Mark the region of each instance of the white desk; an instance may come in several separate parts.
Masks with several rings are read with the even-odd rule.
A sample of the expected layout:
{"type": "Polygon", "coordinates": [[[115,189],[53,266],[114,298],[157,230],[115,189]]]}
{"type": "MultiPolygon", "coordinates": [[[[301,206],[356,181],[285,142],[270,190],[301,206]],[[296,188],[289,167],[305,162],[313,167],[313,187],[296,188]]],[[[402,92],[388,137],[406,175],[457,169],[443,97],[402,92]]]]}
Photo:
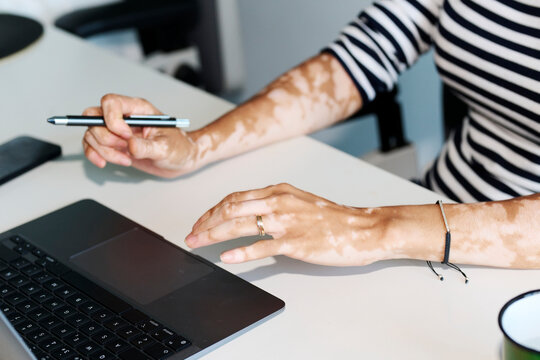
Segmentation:
{"type": "MultiPolygon", "coordinates": [[[[102,171],[85,160],[80,143],[84,129],[51,126],[44,121],[49,116],[80,112],[86,107],[98,103],[101,96],[109,91],[148,98],[166,113],[192,118],[195,127],[200,127],[230,109],[232,105],[153,71],[124,61],[56,30],[47,28],[43,40],[19,54],[0,61],[0,143],[24,133],[61,144],[64,156],[0,186],[0,232],[83,198],[92,198],[131,218],[186,249],[183,239],[199,216],[230,192],[286,182],[341,203],[353,206],[370,206],[411,203],[433,203],[438,196],[307,137],[298,138],[212,165],[202,171],[174,180],[161,180],[134,170],[109,165],[102,171]]],[[[240,265],[221,266],[284,300],[287,304],[284,312],[206,355],[205,359],[478,359],[498,359],[502,337],[497,324],[498,311],[506,301],[517,294],[539,287],[540,272],[463,267],[472,281],[466,286],[460,274],[444,269],[445,282],[439,282],[422,261],[386,261],[363,267],[337,268],[311,265],[280,256],[240,265]]],[[[211,261],[218,262],[221,251],[246,240],[238,240],[195,251],[211,261]]]]}

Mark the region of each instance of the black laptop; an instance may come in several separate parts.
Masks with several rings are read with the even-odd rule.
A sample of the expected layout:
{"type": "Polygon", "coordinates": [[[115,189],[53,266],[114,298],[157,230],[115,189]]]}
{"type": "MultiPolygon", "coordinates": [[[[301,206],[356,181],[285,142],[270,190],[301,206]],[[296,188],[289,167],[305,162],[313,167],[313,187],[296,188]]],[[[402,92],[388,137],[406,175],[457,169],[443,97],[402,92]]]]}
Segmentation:
{"type": "Polygon", "coordinates": [[[103,359],[182,359],[199,356],[276,313],[285,307],[283,301],[213,264],[170,243],[160,236],[93,200],[82,200],[0,234],[0,306],[4,314],[38,359],[103,359]]]}

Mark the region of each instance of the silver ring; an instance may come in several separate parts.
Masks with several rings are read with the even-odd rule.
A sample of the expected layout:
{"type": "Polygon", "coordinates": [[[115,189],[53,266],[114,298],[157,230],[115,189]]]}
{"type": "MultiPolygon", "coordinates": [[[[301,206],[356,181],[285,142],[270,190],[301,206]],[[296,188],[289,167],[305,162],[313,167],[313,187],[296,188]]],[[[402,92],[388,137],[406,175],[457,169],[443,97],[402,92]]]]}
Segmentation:
{"type": "Polygon", "coordinates": [[[261,215],[257,215],[256,218],[256,224],[258,228],[259,232],[259,236],[264,236],[266,234],[264,228],[263,224],[262,217],[261,215]]]}

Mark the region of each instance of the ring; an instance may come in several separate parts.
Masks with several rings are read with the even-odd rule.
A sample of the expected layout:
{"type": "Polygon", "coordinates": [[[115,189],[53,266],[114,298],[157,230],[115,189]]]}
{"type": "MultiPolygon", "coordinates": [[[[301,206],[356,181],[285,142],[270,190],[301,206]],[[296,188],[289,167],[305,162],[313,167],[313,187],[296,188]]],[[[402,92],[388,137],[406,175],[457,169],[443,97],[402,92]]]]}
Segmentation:
{"type": "Polygon", "coordinates": [[[262,217],[261,215],[257,215],[256,218],[256,224],[258,228],[259,232],[259,236],[264,236],[266,234],[264,228],[263,224],[262,217]]]}

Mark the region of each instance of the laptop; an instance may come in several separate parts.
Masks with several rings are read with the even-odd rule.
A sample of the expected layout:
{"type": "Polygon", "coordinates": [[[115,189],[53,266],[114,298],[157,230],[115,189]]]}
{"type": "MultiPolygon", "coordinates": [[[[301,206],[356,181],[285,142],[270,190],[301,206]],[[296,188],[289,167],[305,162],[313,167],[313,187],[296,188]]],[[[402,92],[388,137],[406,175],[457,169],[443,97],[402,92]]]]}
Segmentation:
{"type": "MultiPolygon", "coordinates": [[[[86,199],[72,204],[0,234],[0,308],[18,335],[10,335],[6,323],[0,323],[0,343],[4,353],[4,343],[12,343],[12,351],[25,354],[25,347],[18,344],[21,339],[37,359],[97,359],[101,360],[114,359],[176,359],[196,358],[280,312],[284,307],[283,301],[206,260],[178,247],[151,231],[95,201],[86,199]]],[[[21,354],[20,359],[32,358],[21,354]]]]}

